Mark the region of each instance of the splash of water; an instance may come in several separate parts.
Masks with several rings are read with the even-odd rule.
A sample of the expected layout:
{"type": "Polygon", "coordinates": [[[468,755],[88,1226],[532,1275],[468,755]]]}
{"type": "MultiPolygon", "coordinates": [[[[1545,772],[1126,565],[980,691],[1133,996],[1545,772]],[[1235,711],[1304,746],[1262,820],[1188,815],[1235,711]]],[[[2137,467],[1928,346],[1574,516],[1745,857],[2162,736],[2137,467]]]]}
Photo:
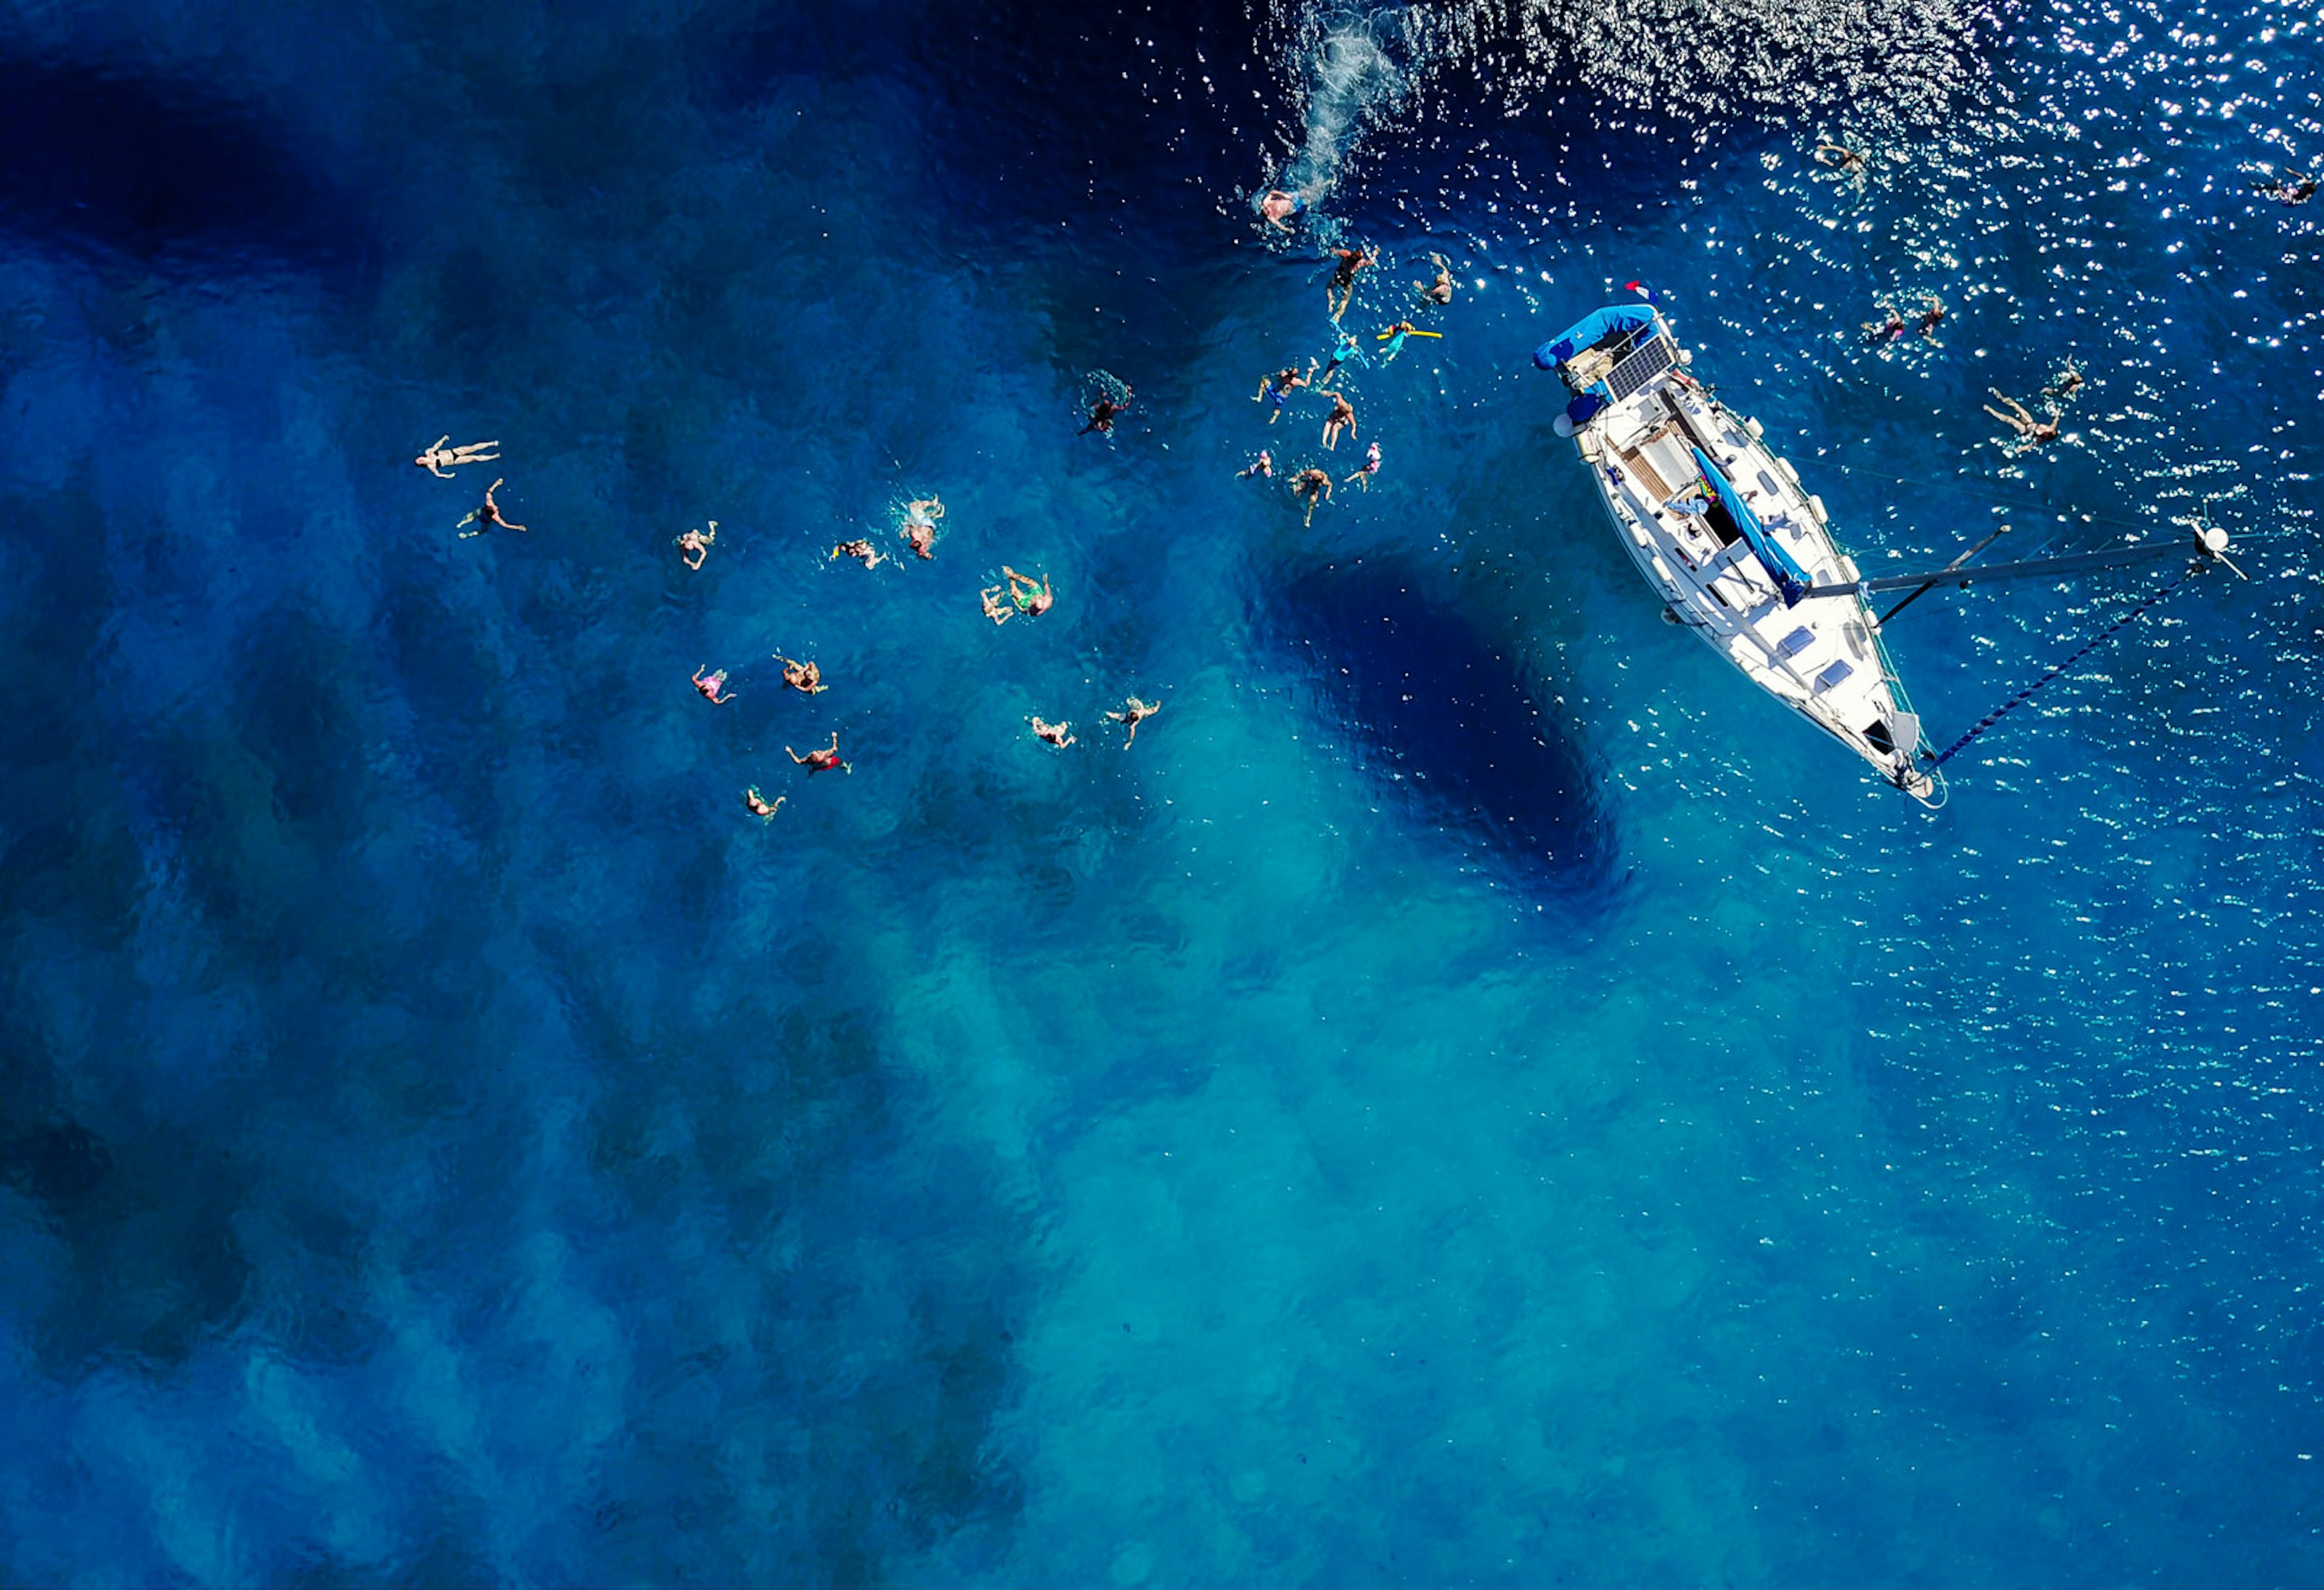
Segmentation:
{"type": "Polygon", "coordinates": [[[1413,85],[1414,40],[1419,26],[1418,6],[1362,6],[1342,0],[1323,0],[1302,10],[1292,25],[1293,56],[1303,64],[1292,88],[1304,130],[1290,158],[1276,176],[1276,183],[1314,207],[1337,184],[1346,157],[1368,125],[1406,104],[1413,85]]]}

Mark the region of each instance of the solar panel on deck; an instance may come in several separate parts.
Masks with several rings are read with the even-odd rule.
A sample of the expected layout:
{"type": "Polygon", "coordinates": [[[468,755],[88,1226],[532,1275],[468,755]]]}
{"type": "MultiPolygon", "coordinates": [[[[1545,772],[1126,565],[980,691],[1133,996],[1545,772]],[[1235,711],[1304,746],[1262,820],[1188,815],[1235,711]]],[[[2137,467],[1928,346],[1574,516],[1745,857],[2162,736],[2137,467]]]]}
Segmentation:
{"type": "Polygon", "coordinates": [[[1672,368],[1675,361],[1676,346],[1667,336],[1655,336],[1628,355],[1609,372],[1606,379],[1613,400],[1618,402],[1642,390],[1656,378],[1672,368]]]}

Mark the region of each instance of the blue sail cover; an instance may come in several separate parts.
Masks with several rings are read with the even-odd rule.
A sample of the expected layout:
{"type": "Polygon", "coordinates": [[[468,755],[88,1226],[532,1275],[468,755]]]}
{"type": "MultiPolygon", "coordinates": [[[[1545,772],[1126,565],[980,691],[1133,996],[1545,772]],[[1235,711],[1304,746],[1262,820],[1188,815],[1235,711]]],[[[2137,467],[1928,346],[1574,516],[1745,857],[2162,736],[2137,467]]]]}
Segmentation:
{"type": "Polygon", "coordinates": [[[1645,304],[1610,306],[1599,309],[1557,336],[1539,345],[1533,355],[1538,368],[1550,371],[1613,333],[1635,331],[1651,326],[1657,317],[1656,311],[1645,304]]]}
{"type": "Polygon", "coordinates": [[[1696,446],[1691,449],[1698,466],[1782,594],[1786,608],[1797,604],[1812,584],[1811,577],[1767,531],[1727,476],[1696,446]]]}

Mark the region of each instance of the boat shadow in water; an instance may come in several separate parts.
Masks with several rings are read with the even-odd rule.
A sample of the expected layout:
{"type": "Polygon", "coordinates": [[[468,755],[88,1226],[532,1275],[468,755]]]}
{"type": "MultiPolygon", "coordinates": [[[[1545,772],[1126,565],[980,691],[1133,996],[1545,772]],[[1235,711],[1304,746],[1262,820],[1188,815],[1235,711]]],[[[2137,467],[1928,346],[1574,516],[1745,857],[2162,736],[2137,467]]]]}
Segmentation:
{"type": "Polygon", "coordinates": [[[1315,708],[1346,731],[1352,759],[1421,825],[1435,830],[1513,887],[1592,914],[1611,905],[1619,887],[1618,840],[1585,751],[1570,735],[1555,707],[1537,699],[1518,666],[1436,595],[1424,572],[1392,561],[1360,560],[1294,571],[1278,584],[1262,624],[1271,641],[1303,662],[1315,708]]]}

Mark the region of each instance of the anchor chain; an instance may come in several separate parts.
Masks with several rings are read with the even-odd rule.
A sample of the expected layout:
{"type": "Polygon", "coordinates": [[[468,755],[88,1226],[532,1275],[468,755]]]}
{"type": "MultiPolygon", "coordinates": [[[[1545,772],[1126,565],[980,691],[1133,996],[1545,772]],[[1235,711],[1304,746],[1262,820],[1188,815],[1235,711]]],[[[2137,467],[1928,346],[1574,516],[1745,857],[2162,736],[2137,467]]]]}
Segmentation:
{"type": "Polygon", "coordinates": [[[2136,604],[2061,662],[2052,668],[1986,716],[1932,761],[1940,767],[2006,716],[2113,636],[2185,584],[2206,565],[2201,561],[2190,563],[2185,571],[2136,604]]]}

